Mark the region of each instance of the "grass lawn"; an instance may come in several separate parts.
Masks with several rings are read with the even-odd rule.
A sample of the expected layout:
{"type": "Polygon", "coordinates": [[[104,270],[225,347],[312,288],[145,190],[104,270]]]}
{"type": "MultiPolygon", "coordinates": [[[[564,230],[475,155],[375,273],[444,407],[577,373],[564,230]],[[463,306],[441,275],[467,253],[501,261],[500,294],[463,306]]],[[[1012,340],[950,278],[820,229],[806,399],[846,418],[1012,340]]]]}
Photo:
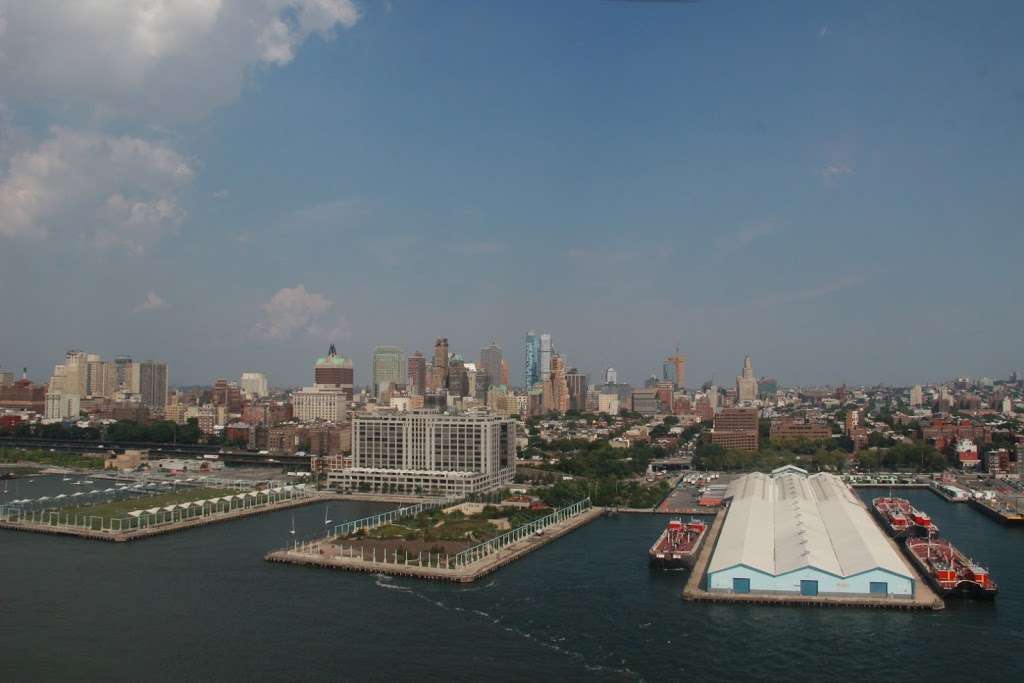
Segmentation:
{"type": "Polygon", "coordinates": [[[491,523],[491,519],[507,519],[511,528],[522,526],[551,512],[550,510],[534,511],[511,508],[501,509],[489,506],[484,512],[467,516],[460,512],[444,513],[439,510],[421,514],[414,518],[378,527],[367,532],[365,536],[370,539],[391,540],[404,539],[408,541],[461,541],[475,543],[483,542],[502,534],[506,531],[491,523]]]}
{"type": "Polygon", "coordinates": [[[129,512],[133,511],[159,507],[239,493],[233,489],[211,488],[182,490],[145,497],[137,497],[110,502],[103,502],[91,505],[62,509],[61,514],[62,519],[66,515],[73,519],[75,515],[96,516],[100,517],[107,521],[113,518],[127,518],[129,512]]]}

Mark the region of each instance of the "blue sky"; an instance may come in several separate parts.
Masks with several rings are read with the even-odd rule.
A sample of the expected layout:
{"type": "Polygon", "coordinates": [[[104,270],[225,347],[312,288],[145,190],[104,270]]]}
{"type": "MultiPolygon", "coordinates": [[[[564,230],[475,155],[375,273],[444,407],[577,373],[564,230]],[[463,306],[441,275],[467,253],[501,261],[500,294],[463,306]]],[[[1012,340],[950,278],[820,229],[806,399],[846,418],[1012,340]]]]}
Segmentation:
{"type": "Polygon", "coordinates": [[[522,337],[529,328],[552,333],[557,349],[594,378],[606,364],[638,384],[680,341],[691,381],[731,382],[748,352],[758,373],[789,383],[910,383],[961,375],[1002,377],[1022,367],[1020,285],[1024,90],[1020,3],[814,3],[526,2],[512,3],[313,0],[110,2],[99,12],[77,11],[64,3],[0,1],[0,285],[5,293],[0,363],[43,380],[67,348],[168,360],[174,382],[201,383],[260,369],[279,385],[310,381],[310,360],[332,341],[356,362],[357,382],[368,382],[370,350],[379,343],[428,352],[437,335],[471,358],[492,338],[504,346],[515,378],[521,376],[522,337]]]}

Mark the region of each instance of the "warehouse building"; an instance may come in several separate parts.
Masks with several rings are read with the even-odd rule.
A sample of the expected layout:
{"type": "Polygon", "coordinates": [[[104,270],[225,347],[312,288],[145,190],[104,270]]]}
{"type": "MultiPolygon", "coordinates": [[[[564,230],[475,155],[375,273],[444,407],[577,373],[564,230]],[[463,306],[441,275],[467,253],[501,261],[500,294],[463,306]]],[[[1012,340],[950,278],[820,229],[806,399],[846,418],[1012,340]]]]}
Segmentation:
{"type": "Polygon", "coordinates": [[[707,571],[707,585],[710,592],[751,593],[781,595],[912,598],[915,591],[915,574],[873,520],[863,504],[838,476],[822,473],[811,475],[798,467],[789,466],[775,470],[771,475],[751,473],[731,483],[726,497],[729,507],[707,571]]]}

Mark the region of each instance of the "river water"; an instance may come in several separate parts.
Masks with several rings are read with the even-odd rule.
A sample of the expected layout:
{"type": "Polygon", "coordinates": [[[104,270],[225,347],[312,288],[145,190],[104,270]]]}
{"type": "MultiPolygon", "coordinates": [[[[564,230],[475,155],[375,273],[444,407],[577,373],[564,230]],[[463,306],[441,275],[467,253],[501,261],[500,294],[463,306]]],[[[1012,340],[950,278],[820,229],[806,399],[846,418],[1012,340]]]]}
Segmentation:
{"type": "MultiPolygon", "coordinates": [[[[300,536],[323,529],[325,505],[311,506],[121,545],[0,530],[0,680],[401,680],[680,680],[686,678],[781,680],[861,679],[942,680],[1019,680],[1018,657],[1024,647],[1023,530],[1005,528],[964,505],[953,505],[924,490],[905,495],[932,515],[947,537],[990,567],[1002,590],[995,604],[962,603],[936,613],[869,610],[693,604],[680,600],[685,573],[650,571],[645,553],[667,520],[663,516],[629,515],[600,519],[476,583],[458,586],[267,563],[262,554],[289,541],[293,516],[300,536]]],[[[67,487],[59,478],[19,480],[19,495],[53,495],[67,487]]],[[[387,508],[363,503],[331,503],[328,513],[335,523],[387,508]]]]}

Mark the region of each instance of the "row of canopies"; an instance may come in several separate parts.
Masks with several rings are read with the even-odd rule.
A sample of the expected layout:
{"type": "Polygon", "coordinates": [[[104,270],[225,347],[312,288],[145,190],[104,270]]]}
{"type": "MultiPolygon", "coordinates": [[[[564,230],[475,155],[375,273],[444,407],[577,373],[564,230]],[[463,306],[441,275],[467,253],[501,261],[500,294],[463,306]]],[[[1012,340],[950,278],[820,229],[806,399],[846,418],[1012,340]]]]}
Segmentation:
{"type": "Polygon", "coordinates": [[[155,515],[161,512],[172,512],[176,510],[185,510],[195,507],[203,507],[207,504],[216,505],[222,502],[229,503],[233,500],[241,500],[257,498],[261,495],[266,496],[270,493],[279,494],[305,488],[305,484],[273,488],[262,491],[250,491],[237,494],[185,502],[166,506],[132,511],[127,514],[132,517],[138,517],[144,514],[155,515]]]}

